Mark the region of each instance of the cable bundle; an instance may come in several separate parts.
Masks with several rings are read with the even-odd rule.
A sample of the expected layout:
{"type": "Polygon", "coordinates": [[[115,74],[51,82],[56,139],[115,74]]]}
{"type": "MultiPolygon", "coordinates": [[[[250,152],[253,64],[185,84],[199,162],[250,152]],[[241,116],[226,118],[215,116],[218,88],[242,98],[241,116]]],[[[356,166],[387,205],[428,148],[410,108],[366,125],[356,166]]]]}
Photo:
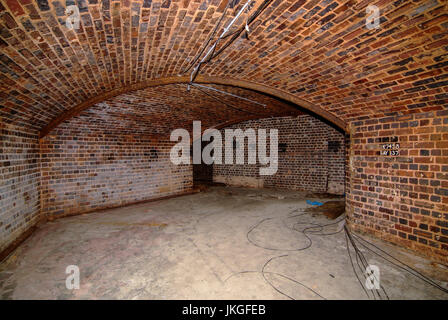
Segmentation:
{"type": "MultiPolygon", "coordinates": [[[[246,237],[250,243],[262,249],[274,251],[289,251],[294,252],[306,250],[312,246],[312,240],[310,235],[315,235],[326,236],[338,234],[344,230],[346,242],[347,251],[355,276],[369,299],[380,300],[389,300],[390,298],[384,287],[380,284],[380,290],[372,290],[370,295],[357,271],[356,266],[360,269],[365,280],[369,280],[371,276],[367,277],[366,270],[369,264],[365,256],[357,245],[361,246],[395,266],[407,272],[421,280],[427,284],[440,290],[445,293],[448,293],[448,289],[444,288],[431,279],[411,267],[368,241],[356,235],[352,234],[345,224],[340,230],[328,233],[323,233],[325,227],[338,224],[345,220],[345,215],[341,219],[332,223],[322,225],[317,223],[297,222],[291,227],[286,226],[291,230],[303,234],[307,240],[307,244],[301,247],[293,249],[285,249],[262,246],[253,241],[250,236],[252,232],[265,222],[271,220],[276,219],[276,217],[265,218],[257,223],[247,231],[246,237]],[[356,265],[350,252],[350,244],[355,252],[355,257],[356,265]],[[300,225],[309,225],[302,230],[296,228],[300,225]]],[[[294,300],[294,298],[277,288],[267,279],[266,274],[273,274],[299,285],[305,288],[322,299],[326,300],[326,298],[313,289],[298,281],[280,273],[265,271],[267,267],[273,260],[286,257],[290,255],[282,255],[271,258],[265,263],[260,271],[243,271],[231,275],[225,281],[238,274],[261,273],[265,281],[276,291],[289,299],[294,300]]],[[[297,208],[289,213],[286,219],[303,216],[307,212],[302,212],[296,215],[290,214],[299,211],[297,208]]]]}

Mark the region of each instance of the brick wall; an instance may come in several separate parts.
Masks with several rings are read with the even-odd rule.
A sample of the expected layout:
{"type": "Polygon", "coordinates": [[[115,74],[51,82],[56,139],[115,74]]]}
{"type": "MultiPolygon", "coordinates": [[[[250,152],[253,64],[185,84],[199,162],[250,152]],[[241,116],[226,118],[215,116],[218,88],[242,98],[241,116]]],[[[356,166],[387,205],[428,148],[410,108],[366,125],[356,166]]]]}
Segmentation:
{"type": "MultiPolygon", "coordinates": [[[[249,128],[260,129],[277,129],[279,137],[279,149],[286,143],[285,152],[279,151],[279,161],[277,174],[270,176],[259,176],[259,163],[253,165],[229,165],[225,164],[219,165],[214,164],[214,181],[235,185],[244,185],[254,187],[270,187],[319,192],[329,192],[337,194],[344,194],[344,166],[345,158],[344,135],[332,127],[314,117],[307,115],[303,115],[296,117],[285,117],[246,121],[228,128],[233,129],[239,128],[244,131],[249,128]]],[[[247,161],[247,141],[245,147],[247,161]]],[[[232,146],[226,146],[228,152],[232,146]]],[[[224,128],[222,132],[224,138],[224,128]]]]}
{"type": "Polygon", "coordinates": [[[38,221],[40,208],[38,191],[40,175],[39,170],[39,155],[38,132],[18,126],[2,123],[0,126],[0,235],[0,252],[3,250],[24,232],[38,221]]]}
{"type": "Polygon", "coordinates": [[[397,116],[353,122],[351,126],[350,164],[348,173],[351,186],[347,195],[347,207],[348,221],[353,229],[368,232],[384,239],[415,250],[443,262],[448,262],[448,110],[397,116]],[[385,150],[382,146],[391,144],[393,155],[382,155],[385,150]]]}
{"type": "Polygon", "coordinates": [[[51,217],[83,213],[99,209],[124,205],[140,201],[184,193],[192,189],[192,167],[187,165],[175,166],[170,162],[169,155],[172,143],[168,142],[158,141],[140,134],[121,134],[100,129],[84,127],[79,129],[73,121],[68,125],[63,125],[41,141],[42,169],[42,189],[41,193],[43,214],[51,217]]]}

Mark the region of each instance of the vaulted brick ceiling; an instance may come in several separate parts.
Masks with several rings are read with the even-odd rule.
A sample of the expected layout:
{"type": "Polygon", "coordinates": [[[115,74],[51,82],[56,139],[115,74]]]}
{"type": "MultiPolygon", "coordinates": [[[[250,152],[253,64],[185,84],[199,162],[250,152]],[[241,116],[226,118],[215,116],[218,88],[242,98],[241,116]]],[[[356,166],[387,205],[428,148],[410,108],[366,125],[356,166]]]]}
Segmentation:
{"type": "Polygon", "coordinates": [[[219,128],[235,123],[251,119],[267,118],[274,116],[296,116],[303,113],[292,105],[253,91],[227,86],[211,85],[207,87],[218,89],[222,92],[217,92],[207,89],[192,86],[189,93],[185,84],[172,84],[138,90],[117,96],[96,104],[83,111],[79,115],[67,120],[60,125],[61,129],[86,130],[93,132],[105,129],[109,132],[115,134],[144,134],[168,140],[171,132],[174,128],[182,128],[191,131],[194,120],[201,120],[201,125],[203,130],[214,127],[219,128]],[[235,97],[221,93],[225,92],[252,100],[248,101],[237,98],[238,104],[235,103],[235,97]]]}
{"type": "MultiPolygon", "coordinates": [[[[323,110],[346,123],[358,119],[441,109],[447,107],[448,41],[447,33],[448,25],[447,3],[443,0],[363,0],[275,0],[252,24],[249,39],[239,38],[219,56],[201,70],[202,75],[242,81],[263,85],[297,97],[317,110],[323,110]],[[366,6],[376,4],[381,10],[381,28],[370,30],[366,26],[366,6]]],[[[227,0],[127,0],[121,1],[99,0],[0,0],[0,114],[3,122],[26,122],[39,129],[73,108],[89,101],[98,102],[110,92],[124,93],[147,81],[178,77],[194,58],[211,34],[223,11],[227,0]],[[81,27],[77,30],[68,29],[65,25],[66,18],[65,7],[74,4],[78,5],[81,16],[81,27]]],[[[222,108],[201,96],[197,89],[187,93],[184,88],[174,86],[178,96],[191,95],[202,108],[222,108]]],[[[244,1],[237,1],[223,22],[227,24],[244,1]]],[[[152,103],[157,103],[163,93],[155,90],[152,103]]],[[[242,27],[247,17],[246,13],[235,25],[242,27]]],[[[253,11],[264,1],[256,0],[253,11]]]]}

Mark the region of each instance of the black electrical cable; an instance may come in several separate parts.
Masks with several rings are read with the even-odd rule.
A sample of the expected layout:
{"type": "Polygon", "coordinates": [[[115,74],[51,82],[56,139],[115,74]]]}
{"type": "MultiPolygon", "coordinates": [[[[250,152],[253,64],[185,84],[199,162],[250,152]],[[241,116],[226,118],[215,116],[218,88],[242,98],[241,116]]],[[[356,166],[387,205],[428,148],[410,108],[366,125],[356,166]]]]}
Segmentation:
{"type": "MultiPolygon", "coordinates": [[[[264,249],[274,251],[302,251],[307,249],[313,245],[313,241],[308,234],[311,234],[323,236],[330,236],[339,233],[344,229],[341,229],[335,232],[327,233],[321,233],[324,228],[333,225],[338,224],[345,219],[343,219],[330,223],[322,225],[316,223],[308,222],[296,222],[292,228],[285,226],[289,229],[298,232],[302,233],[308,241],[308,244],[305,246],[300,248],[292,249],[271,248],[262,246],[256,243],[250,238],[250,234],[262,224],[266,221],[271,220],[276,218],[266,218],[260,221],[249,230],[246,235],[247,240],[255,246],[264,249]],[[297,230],[296,226],[301,224],[312,225],[302,230],[297,230]],[[320,228],[314,231],[312,230],[317,228],[320,228]]],[[[306,214],[306,211],[296,215],[285,217],[288,219],[302,216],[306,214]]],[[[297,209],[289,213],[297,212],[297,209]]]]}
{"type": "MultiPolygon", "coordinates": [[[[343,219],[335,222],[323,225],[318,224],[314,223],[300,222],[295,223],[292,228],[287,227],[291,230],[302,233],[306,238],[308,240],[308,244],[303,247],[298,248],[294,249],[286,249],[265,247],[260,245],[256,243],[250,238],[250,234],[262,224],[266,221],[276,219],[274,216],[270,218],[266,218],[260,221],[255,225],[247,232],[246,237],[249,242],[255,246],[268,250],[275,251],[302,251],[307,249],[312,246],[312,240],[308,234],[323,235],[321,236],[337,234],[342,231],[342,229],[336,232],[326,234],[318,233],[323,231],[323,228],[328,226],[333,225],[340,223],[343,219]],[[300,224],[304,224],[308,225],[312,224],[312,225],[302,230],[298,230],[294,227],[300,224]],[[316,228],[321,228],[314,232],[311,230],[316,228]]],[[[286,219],[302,216],[306,214],[305,212],[297,215],[291,216],[286,217],[286,219]]],[[[290,214],[297,211],[297,209],[289,213],[290,214]]]]}
{"type": "MultiPolygon", "coordinates": [[[[185,74],[187,72],[192,68],[202,55],[214,37],[224,18],[225,17],[229,7],[230,3],[233,0],[229,0],[226,6],[224,11],[219,20],[212,33],[206,42],[206,43],[199,53],[197,54],[195,58],[185,70],[181,72],[181,74],[185,74]]],[[[223,36],[223,37],[217,39],[213,47],[213,49],[210,56],[206,61],[202,62],[199,63],[197,67],[199,73],[200,68],[203,63],[208,63],[213,55],[220,40],[225,39],[235,34],[238,31],[235,31],[231,33],[223,36]]]]}
{"type": "MultiPolygon", "coordinates": [[[[241,32],[239,29],[227,34],[222,37],[217,39],[214,45],[210,55],[208,59],[198,65],[198,70],[202,64],[203,63],[205,64],[210,62],[214,57],[214,54],[218,45],[220,41],[228,38],[236,34],[241,32]]],[[[247,25],[247,20],[246,23],[247,25]]]]}
{"type": "MultiPolygon", "coordinates": [[[[355,251],[356,264],[361,271],[366,270],[369,264],[363,253],[359,249],[353,239],[349,231],[345,225],[339,231],[328,233],[322,233],[324,227],[337,224],[343,221],[345,218],[329,224],[322,225],[314,223],[300,222],[295,223],[292,228],[288,227],[290,229],[303,234],[307,238],[308,242],[305,246],[295,249],[288,249],[274,248],[262,246],[256,243],[250,238],[250,234],[263,223],[276,218],[272,217],[270,218],[266,218],[260,221],[256,224],[247,232],[246,237],[250,243],[256,246],[267,250],[276,251],[300,251],[305,250],[311,247],[313,242],[311,238],[308,234],[320,235],[324,236],[337,234],[345,230],[347,250],[352,268],[359,283],[369,299],[372,298],[363,284],[355,267],[350,251],[349,240],[355,251]],[[297,226],[302,224],[309,225],[302,230],[298,230],[297,226]]],[[[272,258],[265,264],[262,270],[263,277],[266,282],[278,292],[291,299],[293,298],[276,288],[266,277],[263,273],[267,264],[274,258],[272,258]]],[[[303,216],[307,213],[303,212],[292,216],[291,213],[299,211],[296,209],[289,213],[286,219],[303,216]]],[[[378,290],[372,290],[373,299],[377,300],[377,294],[379,299],[383,299],[383,298],[378,290]]],[[[379,286],[384,293],[386,299],[390,299],[386,291],[382,285],[379,286]]],[[[307,288],[306,286],[299,282],[303,286],[307,288]]],[[[367,276],[363,277],[367,280],[367,276]]],[[[310,289],[315,293],[317,293],[310,289]]]]}
{"type": "MultiPolygon", "coordinates": [[[[324,227],[340,223],[343,219],[329,224],[321,225],[314,223],[298,222],[294,224],[292,228],[285,226],[290,229],[305,235],[309,242],[304,247],[296,249],[292,249],[270,248],[259,245],[250,239],[250,234],[264,222],[270,220],[275,219],[275,217],[263,219],[256,224],[247,232],[246,237],[250,243],[256,246],[267,250],[278,251],[300,251],[308,249],[312,244],[312,240],[307,234],[322,235],[333,235],[345,230],[345,235],[347,251],[354,273],[361,287],[364,291],[369,299],[372,299],[365,286],[361,280],[355,266],[350,250],[350,243],[354,250],[357,265],[366,280],[367,278],[362,270],[366,270],[369,264],[366,258],[357,245],[355,240],[365,248],[397,267],[408,272],[428,284],[448,294],[448,290],[442,287],[430,279],[408,265],[366,240],[358,236],[352,234],[345,225],[338,231],[330,233],[322,233],[324,227]],[[394,262],[370,248],[360,241],[363,241],[374,247],[389,257],[405,266],[403,267],[394,262]],[[297,230],[296,226],[302,224],[313,224],[302,230],[297,230]]],[[[265,281],[276,291],[290,299],[294,298],[283,292],[276,287],[266,278],[265,274],[274,274],[288,280],[300,285],[322,298],[325,299],[324,297],[302,283],[279,273],[265,271],[268,264],[274,259],[289,256],[284,255],[272,258],[267,261],[262,268],[261,273],[265,281]]],[[[371,290],[374,299],[390,299],[384,287],[380,285],[381,290],[371,290]],[[382,297],[381,291],[384,293],[385,297],[382,297]]],[[[290,214],[298,211],[298,208],[289,213],[286,219],[303,216],[305,212],[294,215],[290,214]]],[[[238,274],[253,273],[258,273],[261,271],[243,271],[234,274],[229,277],[225,281],[238,274]]]]}
{"type": "MultiPolygon", "coordinates": [[[[325,300],[327,300],[327,299],[311,288],[296,280],[277,272],[264,271],[263,273],[265,274],[271,274],[276,275],[283,278],[295,283],[305,288],[310,291],[311,291],[318,296],[325,300]]],[[[226,282],[231,278],[240,274],[258,273],[262,273],[261,271],[243,271],[232,274],[228,278],[223,281],[226,282]]],[[[265,279],[266,282],[278,292],[283,295],[291,299],[291,300],[295,300],[295,299],[284,293],[279,290],[265,279]]],[[[282,257],[284,256],[280,256],[278,257],[274,257],[277,258],[282,257]]]]}
{"type": "Polygon", "coordinates": [[[294,249],[289,249],[273,248],[262,246],[253,241],[250,237],[250,234],[262,224],[266,221],[272,220],[276,218],[266,218],[260,221],[249,230],[246,235],[247,240],[253,245],[260,248],[267,250],[276,251],[300,251],[308,249],[312,244],[312,240],[305,234],[304,234],[308,241],[308,243],[306,246],[294,249]]]}
{"type": "MultiPolygon", "coordinates": [[[[245,27],[250,25],[274,0],[265,0],[249,18],[247,18],[245,26],[228,35],[226,35],[217,39],[213,46],[212,54],[210,56],[207,60],[198,64],[197,69],[191,80],[192,83],[199,73],[200,67],[204,64],[209,63],[213,59],[218,56],[236,40],[241,34],[245,29],[245,27]],[[226,38],[233,35],[231,39],[227,42],[215,53],[216,47],[221,40],[226,38]]],[[[197,61],[197,59],[194,60],[197,61]]]]}
{"type": "MultiPolygon", "coordinates": [[[[346,234],[348,237],[354,249],[355,253],[356,263],[359,269],[360,271],[361,269],[361,274],[365,275],[364,274],[363,270],[366,270],[368,264],[364,263],[364,261],[357,248],[353,241],[353,240],[348,232],[348,229],[345,228],[346,234]],[[360,258],[361,260],[362,267],[360,264],[360,258]]],[[[371,291],[373,295],[373,299],[376,299],[375,295],[375,291],[371,291]]],[[[366,278],[364,275],[364,280],[366,280],[366,278]]]]}
{"type": "MultiPolygon", "coordinates": [[[[290,229],[294,231],[303,233],[309,241],[308,245],[304,247],[298,249],[290,250],[286,249],[282,249],[266,248],[255,243],[250,239],[249,234],[254,230],[262,223],[267,220],[274,219],[274,217],[266,218],[262,220],[255,225],[247,232],[246,237],[250,243],[258,247],[263,248],[268,250],[281,251],[300,251],[308,249],[312,244],[312,239],[306,234],[308,230],[317,228],[321,228],[314,232],[309,232],[310,234],[321,235],[331,235],[342,232],[343,228],[336,232],[324,234],[319,232],[323,231],[324,227],[337,224],[344,220],[344,219],[331,223],[323,225],[312,223],[310,223],[314,225],[299,231],[294,227],[298,224],[306,224],[305,222],[301,223],[302,222],[297,223],[290,229]]],[[[311,288],[300,282],[296,280],[279,273],[265,271],[266,268],[271,261],[275,259],[288,256],[289,255],[282,255],[270,259],[264,264],[262,268],[261,273],[265,281],[276,291],[286,297],[292,300],[296,300],[294,298],[283,292],[272,284],[266,277],[265,274],[275,274],[281,277],[300,285],[305,288],[309,290],[318,296],[325,300],[327,299],[321,295],[317,292],[311,288]]],[[[288,214],[287,219],[302,216],[306,214],[306,212],[291,216],[291,213],[297,212],[299,209],[295,209],[288,214]]],[[[257,272],[261,271],[244,271],[233,274],[224,281],[226,281],[230,278],[238,274],[243,274],[257,272]]]]}
{"type": "MultiPolygon", "coordinates": [[[[343,231],[343,228],[335,232],[327,233],[321,233],[323,230],[323,228],[329,226],[339,224],[340,222],[345,220],[345,216],[343,216],[343,218],[339,220],[329,224],[321,225],[315,223],[297,222],[292,229],[296,231],[300,231],[295,228],[296,225],[301,224],[313,224],[313,226],[308,227],[299,232],[303,232],[322,236],[325,236],[337,234],[343,231]],[[319,228],[319,230],[315,231],[313,231],[310,229],[316,229],[314,228],[319,228]],[[307,231],[309,230],[311,230],[311,231],[307,231]]],[[[296,216],[291,216],[286,219],[291,218],[296,216]]]]}
{"type": "Polygon", "coordinates": [[[364,273],[364,269],[365,271],[367,267],[368,266],[363,264],[363,266],[360,265],[360,256],[355,245],[352,242],[350,235],[346,232],[345,235],[348,240],[352,245],[354,249],[355,254],[356,264],[358,267],[364,280],[364,284],[359,278],[358,273],[356,270],[355,264],[353,263],[353,259],[350,254],[350,247],[349,243],[347,248],[349,255],[349,256],[353,270],[362,288],[366,294],[369,299],[371,299],[369,292],[372,293],[372,300],[376,300],[375,290],[367,290],[366,286],[365,285],[365,281],[367,281],[367,278],[364,273]]]}
{"type": "MultiPolygon", "coordinates": [[[[213,58],[213,56],[220,41],[229,37],[238,32],[239,31],[236,31],[217,39],[213,46],[211,53],[208,58],[204,61],[199,62],[199,63],[196,68],[197,68],[196,74],[192,80],[194,81],[196,77],[197,73],[198,75],[203,64],[206,64],[210,62],[213,58]]],[[[191,68],[197,61],[200,57],[202,55],[203,51],[197,57],[195,60],[185,72],[182,73],[184,73],[190,70],[191,68]]],[[[208,42],[204,48],[204,51],[207,46],[208,46],[209,42],[208,42]]]]}
{"type": "MultiPolygon", "coordinates": [[[[324,227],[337,224],[345,219],[343,215],[343,219],[329,224],[321,225],[313,223],[308,223],[313,225],[302,230],[298,230],[294,227],[299,224],[307,224],[304,222],[298,222],[291,228],[287,227],[292,230],[303,233],[310,242],[307,246],[297,249],[281,249],[267,248],[254,243],[249,237],[250,233],[265,221],[273,219],[276,217],[267,218],[263,219],[255,225],[247,232],[246,237],[250,243],[256,246],[267,250],[282,251],[299,251],[304,250],[310,247],[312,242],[306,231],[311,234],[320,235],[333,235],[339,233],[343,230],[345,231],[346,246],[348,255],[354,272],[357,279],[369,299],[371,298],[359,277],[354,264],[350,251],[349,240],[354,249],[358,266],[362,272],[369,265],[366,258],[356,245],[355,240],[365,248],[376,255],[387,261],[398,268],[407,272],[428,284],[440,290],[445,293],[448,293],[448,289],[444,288],[429,278],[400,260],[396,258],[372,243],[357,235],[351,233],[345,225],[339,231],[330,233],[321,233],[324,227]],[[364,242],[370,245],[386,255],[386,257],[367,246],[364,242]],[[387,256],[405,266],[404,267],[387,258],[387,256]],[[307,230],[321,228],[314,232],[307,230]],[[359,263],[363,265],[362,269],[359,263]]],[[[261,271],[266,282],[278,292],[291,299],[293,298],[282,292],[266,279],[265,274],[274,274],[296,283],[308,289],[322,298],[325,299],[315,291],[298,281],[279,273],[264,271],[266,267],[273,259],[288,256],[284,255],[272,258],[266,262],[261,271]]],[[[296,209],[288,213],[286,219],[303,216],[307,213],[305,211],[295,215],[290,215],[300,210],[296,209]]],[[[260,273],[260,271],[242,271],[230,275],[224,282],[236,275],[250,273],[260,273]]],[[[384,293],[387,299],[390,299],[384,287],[380,285],[381,289],[384,293]]],[[[375,300],[375,290],[371,290],[375,300]]],[[[379,298],[382,298],[379,292],[377,292],[379,298]]]]}
{"type": "Polygon", "coordinates": [[[202,89],[200,87],[194,86],[193,87],[197,89],[206,95],[223,104],[230,108],[231,108],[238,111],[243,112],[254,115],[261,116],[259,115],[263,116],[267,114],[260,113],[256,113],[235,107],[232,105],[227,103],[223,100],[218,98],[202,89]]]}
{"type": "MultiPolygon", "coordinates": [[[[349,228],[346,228],[346,232],[354,248],[356,253],[356,258],[358,262],[358,259],[361,260],[363,267],[361,268],[358,263],[358,267],[362,270],[367,270],[367,268],[369,264],[363,253],[361,252],[353,239],[352,235],[348,229],[349,228]]],[[[377,293],[379,299],[383,299],[382,295],[381,297],[380,291],[374,290],[372,290],[373,295],[375,300],[376,298],[375,293],[377,293]]],[[[380,287],[384,294],[385,294],[385,298],[389,300],[389,297],[386,291],[382,285],[380,283],[380,287]]],[[[375,275],[373,275],[377,281],[379,280],[377,279],[376,279],[375,275]]],[[[367,280],[367,277],[364,278],[367,280]]]]}
{"type": "MultiPolygon", "coordinates": [[[[287,255],[283,255],[281,256],[274,257],[270,259],[264,264],[262,269],[261,272],[264,279],[271,287],[279,293],[291,299],[291,300],[295,300],[294,298],[288,295],[280,290],[276,287],[266,278],[265,274],[266,274],[265,270],[269,263],[274,260],[280,258],[289,256],[287,255]]],[[[326,299],[314,290],[311,288],[298,281],[278,273],[276,273],[282,277],[292,281],[302,286],[311,291],[323,299],[326,300],[326,299]]]]}
{"type": "MultiPolygon", "coordinates": [[[[250,25],[274,0],[265,0],[250,17],[246,20],[247,25],[250,25]]],[[[236,31],[232,38],[221,48],[219,49],[217,53],[212,56],[212,59],[218,56],[219,55],[236,40],[245,29],[244,25],[243,27],[236,31]]]]}
{"type": "Polygon", "coordinates": [[[213,30],[206,43],[201,50],[196,56],[194,60],[190,63],[190,66],[180,73],[182,73],[183,74],[189,71],[194,65],[202,55],[214,37],[224,18],[228,10],[229,6],[231,0],[228,0],[227,4],[217,24],[213,30]]]}
{"type": "Polygon", "coordinates": [[[400,260],[394,257],[375,245],[368,241],[358,236],[353,235],[363,247],[392,264],[393,265],[407,272],[423,281],[428,284],[440,290],[445,293],[448,293],[448,289],[444,288],[435,282],[418,271],[414,269],[400,260]],[[380,254],[361,242],[362,241],[367,243],[383,253],[387,256],[400,263],[406,267],[401,266],[380,254]]]}
{"type": "MultiPolygon", "coordinates": [[[[350,262],[352,266],[353,271],[361,287],[364,291],[369,299],[370,299],[370,297],[368,293],[361,280],[360,280],[354,264],[350,252],[349,242],[347,233],[345,233],[346,243],[347,252],[349,257],[350,262]]],[[[345,225],[344,228],[345,230],[345,225]]]]}
{"type": "MultiPolygon", "coordinates": [[[[223,281],[227,282],[230,278],[239,274],[257,273],[261,273],[265,281],[275,290],[286,297],[292,300],[296,300],[292,297],[291,297],[277,288],[266,278],[265,274],[273,274],[288,280],[301,286],[312,292],[316,295],[325,300],[327,299],[321,295],[317,292],[299,281],[296,280],[280,273],[265,271],[268,264],[273,260],[279,258],[289,256],[287,255],[283,255],[281,256],[275,257],[268,260],[263,266],[261,271],[244,271],[232,274],[228,278],[223,281]]],[[[214,214],[215,213],[211,213],[197,219],[197,222],[214,214]]],[[[322,226],[332,225],[338,223],[343,220],[333,223],[322,226]]],[[[294,212],[297,212],[298,208],[289,213],[289,215],[294,212]]],[[[290,216],[287,218],[296,217],[294,216],[290,216]]],[[[302,215],[306,213],[302,213],[302,215]]]]}
{"type": "MultiPolygon", "coordinates": [[[[359,250],[354,242],[348,229],[349,228],[345,228],[346,236],[350,241],[350,242],[354,249],[355,253],[356,262],[363,275],[364,275],[363,269],[364,270],[366,270],[368,266],[368,262],[367,261],[363,255],[359,250]],[[360,264],[360,259],[361,261],[362,267],[360,264]]],[[[373,297],[376,301],[375,290],[372,290],[373,297]]],[[[367,276],[364,276],[364,279],[367,280],[367,276]]],[[[381,297],[379,294],[379,298],[381,299],[381,297]]],[[[354,271],[356,273],[355,268],[354,271]]],[[[365,288],[364,290],[367,292],[365,288]]],[[[351,255],[350,258],[351,260],[351,255]]],[[[353,268],[353,263],[352,266],[353,268]]]]}
{"type": "MultiPolygon", "coordinates": [[[[344,228],[346,236],[346,240],[348,240],[349,240],[355,251],[355,255],[357,264],[359,269],[361,270],[364,275],[363,270],[367,270],[367,268],[369,264],[363,253],[361,252],[355,242],[351,233],[345,225],[344,228]]],[[[350,253],[349,248],[348,246],[347,248],[352,265],[353,269],[358,279],[358,280],[366,293],[367,295],[367,292],[362,283],[359,279],[356,272],[350,253]]],[[[372,290],[372,293],[375,300],[376,298],[375,293],[377,294],[379,299],[383,299],[379,290],[372,290]]],[[[389,300],[389,297],[386,291],[382,285],[380,285],[380,288],[386,297],[384,298],[389,300]]],[[[364,276],[366,280],[368,278],[364,276]]],[[[347,247],[348,245],[348,241],[347,242],[347,247]]]]}

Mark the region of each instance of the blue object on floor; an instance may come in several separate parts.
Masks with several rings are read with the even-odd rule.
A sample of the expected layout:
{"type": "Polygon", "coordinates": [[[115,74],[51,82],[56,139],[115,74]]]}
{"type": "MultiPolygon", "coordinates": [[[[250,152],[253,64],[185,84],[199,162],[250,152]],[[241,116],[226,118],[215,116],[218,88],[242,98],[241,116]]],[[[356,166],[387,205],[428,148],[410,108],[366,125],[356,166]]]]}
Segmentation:
{"type": "Polygon", "coordinates": [[[323,203],[316,201],[314,201],[306,200],[306,203],[310,205],[315,205],[319,206],[323,205],[323,203]]]}

